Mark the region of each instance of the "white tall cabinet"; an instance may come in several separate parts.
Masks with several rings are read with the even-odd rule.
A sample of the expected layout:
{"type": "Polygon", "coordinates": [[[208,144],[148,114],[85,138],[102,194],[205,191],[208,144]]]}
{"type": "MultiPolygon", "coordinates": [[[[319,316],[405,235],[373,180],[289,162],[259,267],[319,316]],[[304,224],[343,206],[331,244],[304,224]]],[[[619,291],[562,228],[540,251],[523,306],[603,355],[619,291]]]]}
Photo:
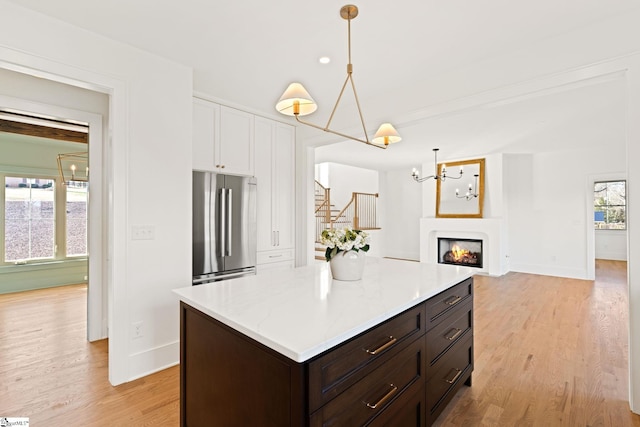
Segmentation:
{"type": "Polygon", "coordinates": [[[193,169],[229,174],[250,176],[254,174],[254,115],[194,97],[193,106],[193,157],[192,161],[193,169]]]}
{"type": "Polygon", "coordinates": [[[257,179],[258,231],[257,252],[258,273],[269,269],[286,267],[290,268],[294,266],[294,245],[295,215],[294,211],[295,185],[295,130],[293,126],[288,125],[265,118],[255,117],[255,175],[257,179]]]}

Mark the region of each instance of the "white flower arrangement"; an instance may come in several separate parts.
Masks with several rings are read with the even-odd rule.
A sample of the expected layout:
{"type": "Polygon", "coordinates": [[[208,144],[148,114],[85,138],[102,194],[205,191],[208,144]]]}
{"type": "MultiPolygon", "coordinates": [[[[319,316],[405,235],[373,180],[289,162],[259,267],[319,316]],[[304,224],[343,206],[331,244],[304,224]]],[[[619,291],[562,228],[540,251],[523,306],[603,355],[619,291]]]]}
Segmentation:
{"type": "Polygon", "coordinates": [[[362,251],[366,252],[370,249],[369,240],[369,235],[367,232],[360,230],[355,230],[350,227],[344,227],[346,228],[335,230],[323,230],[321,234],[321,243],[327,246],[325,257],[328,262],[337,254],[342,251],[346,252],[351,250],[356,251],[362,251]]]}

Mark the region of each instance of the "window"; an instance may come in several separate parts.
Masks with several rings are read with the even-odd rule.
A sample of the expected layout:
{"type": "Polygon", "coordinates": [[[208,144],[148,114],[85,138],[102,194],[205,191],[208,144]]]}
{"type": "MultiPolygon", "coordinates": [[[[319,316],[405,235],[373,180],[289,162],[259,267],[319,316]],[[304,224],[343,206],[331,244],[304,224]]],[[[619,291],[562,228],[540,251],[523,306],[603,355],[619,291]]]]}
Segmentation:
{"type": "Polygon", "coordinates": [[[66,248],[67,256],[82,256],[87,255],[87,186],[85,182],[79,182],[71,181],[65,186],[66,190],[66,248]]]}
{"type": "Polygon", "coordinates": [[[594,187],[594,220],[596,229],[621,230],[626,229],[626,181],[608,181],[604,182],[595,182],[594,187]]]}
{"type": "Polygon", "coordinates": [[[0,263],[24,263],[42,260],[62,259],[87,255],[87,184],[83,182],[70,182],[64,186],[56,186],[55,181],[51,178],[4,176],[5,183],[3,204],[4,216],[4,259],[0,258],[0,263]]]}
{"type": "Polygon", "coordinates": [[[5,262],[34,259],[53,258],[55,254],[55,219],[53,181],[48,179],[5,177],[5,262]]]}

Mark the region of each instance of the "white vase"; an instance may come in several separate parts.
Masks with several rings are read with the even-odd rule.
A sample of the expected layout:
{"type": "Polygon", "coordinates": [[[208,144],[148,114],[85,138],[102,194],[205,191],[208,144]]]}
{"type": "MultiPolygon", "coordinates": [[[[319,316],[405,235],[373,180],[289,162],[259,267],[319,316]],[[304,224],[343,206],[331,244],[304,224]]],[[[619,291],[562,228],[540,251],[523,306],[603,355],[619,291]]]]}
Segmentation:
{"type": "Polygon", "coordinates": [[[330,265],[333,279],[344,281],[356,281],[362,279],[365,263],[365,251],[351,251],[346,251],[340,252],[331,258],[330,265]]]}

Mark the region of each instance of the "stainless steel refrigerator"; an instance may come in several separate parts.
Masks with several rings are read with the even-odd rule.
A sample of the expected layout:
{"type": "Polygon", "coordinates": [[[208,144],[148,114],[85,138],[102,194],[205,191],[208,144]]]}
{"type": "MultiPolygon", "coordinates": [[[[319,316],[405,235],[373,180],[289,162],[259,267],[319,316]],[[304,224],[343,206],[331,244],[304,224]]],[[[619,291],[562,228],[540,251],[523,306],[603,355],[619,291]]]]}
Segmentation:
{"type": "Polygon", "coordinates": [[[248,177],[225,175],[207,172],[193,171],[193,285],[256,273],[256,181],[254,177],[248,177]]]}

